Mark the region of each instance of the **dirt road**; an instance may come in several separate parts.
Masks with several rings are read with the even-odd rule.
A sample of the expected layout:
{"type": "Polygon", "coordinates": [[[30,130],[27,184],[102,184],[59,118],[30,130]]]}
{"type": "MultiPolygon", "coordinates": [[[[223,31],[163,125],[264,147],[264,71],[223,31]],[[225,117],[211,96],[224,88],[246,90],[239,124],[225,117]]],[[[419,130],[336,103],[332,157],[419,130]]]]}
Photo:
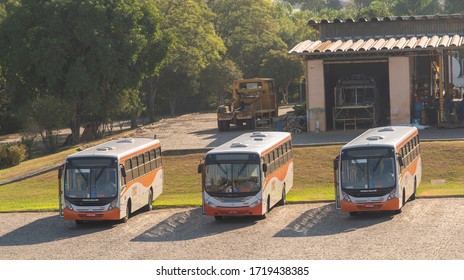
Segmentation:
{"type": "Polygon", "coordinates": [[[138,213],[125,224],[106,223],[91,223],[78,226],[71,222],[60,219],[56,213],[0,213],[0,259],[219,259],[362,259],[464,259],[464,243],[461,236],[464,231],[464,198],[441,198],[439,199],[418,199],[406,205],[400,215],[375,213],[353,217],[336,211],[331,203],[300,204],[288,205],[273,209],[266,219],[243,218],[226,219],[217,223],[213,218],[202,216],[200,208],[172,209],[164,209],[138,213]]]}

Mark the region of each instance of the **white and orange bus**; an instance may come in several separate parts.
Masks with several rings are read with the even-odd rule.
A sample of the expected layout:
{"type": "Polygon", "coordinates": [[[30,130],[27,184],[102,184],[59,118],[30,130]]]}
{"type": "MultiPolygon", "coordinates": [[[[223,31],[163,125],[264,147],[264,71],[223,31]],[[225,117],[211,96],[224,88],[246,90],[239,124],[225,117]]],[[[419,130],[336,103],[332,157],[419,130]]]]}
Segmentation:
{"type": "Polygon", "coordinates": [[[121,220],[125,223],[133,212],[143,207],[148,210],[152,210],[152,202],[163,192],[163,175],[161,149],[160,141],[156,139],[142,138],[126,138],[128,139],[113,140],[68,156],[65,162],[59,170],[59,187],[60,215],[66,220],[75,220],[78,225],[84,221],[103,220],[121,220]]]}
{"type": "Polygon", "coordinates": [[[203,214],[221,219],[225,216],[260,216],[265,217],[274,205],[278,204],[285,205],[287,193],[293,187],[293,163],[291,135],[285,132],[255,132],[244,134],[206,153],[198,168],[198,172],[202,174],[202,194],[203,214]]]}
{"type": "Polygon", "coordinates": [[[417,128],[408,126],[391,126],[370,129],[342,147],[340,153],[336,158],[334,163],[336,206],[343,212],[348,212],[352,215],[367,211],[394,211],[398,214],[408,200],[414,200],[416,196],[416,190],[421,181],[422,171],[421,155],[419,137],[417,128]]]}

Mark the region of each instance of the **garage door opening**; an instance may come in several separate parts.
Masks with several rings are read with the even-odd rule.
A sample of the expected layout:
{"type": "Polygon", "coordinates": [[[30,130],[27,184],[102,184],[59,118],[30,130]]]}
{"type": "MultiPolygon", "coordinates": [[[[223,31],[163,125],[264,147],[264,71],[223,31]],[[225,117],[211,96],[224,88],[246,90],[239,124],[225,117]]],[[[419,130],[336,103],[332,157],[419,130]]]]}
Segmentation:
{"type": "Polygon", "coordinates": [[[390,124],[390,107],[388,65],[387,61],[377,61],[373,62],[368,61],[356,62],[351,61],[339,62],[324,62],[325,89],[326,117],[327,128],[332,130],[357,129],[363,129],[390,124]]]}

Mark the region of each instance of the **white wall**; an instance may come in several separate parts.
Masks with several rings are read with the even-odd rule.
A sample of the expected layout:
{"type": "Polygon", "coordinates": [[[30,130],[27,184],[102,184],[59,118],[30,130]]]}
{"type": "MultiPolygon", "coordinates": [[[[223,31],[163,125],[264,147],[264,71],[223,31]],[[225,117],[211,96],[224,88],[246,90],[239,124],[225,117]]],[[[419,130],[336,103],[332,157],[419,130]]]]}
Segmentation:
{"type": "Polygon", "coordinates": [[[389,76],[390,98],[390,109],[391,125],[406,124],[410,124],[411,88],[411,84],[410,80],[411,76],[410,71],[410,59],[407,57],[389,57],[389,76]]]}
{"type": "Polygon", "coordinates": [[[316,131],[317,122],[319,125],[319,131],[326,131],[326,115],[324,81],[324,71],[323,60],[306,60],[306,78],[307,82],[306,99],[307,116],[309,120],[308,123],[308,132],[312,132],[316,131]]]}

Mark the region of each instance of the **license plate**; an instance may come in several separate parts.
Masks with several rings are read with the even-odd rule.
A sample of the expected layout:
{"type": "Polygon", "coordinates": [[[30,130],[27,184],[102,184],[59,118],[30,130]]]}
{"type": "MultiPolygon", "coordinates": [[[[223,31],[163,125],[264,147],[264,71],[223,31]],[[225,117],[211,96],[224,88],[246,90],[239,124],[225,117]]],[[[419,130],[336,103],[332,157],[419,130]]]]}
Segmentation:
{"type": "Polygon", "coordinates": [[[97,214],[89,213],[91,214],[86,214],[86,217],[95,217],[96,215],[97,214]]]}
{"type": "Polygon", "coordinates": [[[364,208],[373,208],[376,207],[372,204],[366,204],[365,203],[364,208]]]}

